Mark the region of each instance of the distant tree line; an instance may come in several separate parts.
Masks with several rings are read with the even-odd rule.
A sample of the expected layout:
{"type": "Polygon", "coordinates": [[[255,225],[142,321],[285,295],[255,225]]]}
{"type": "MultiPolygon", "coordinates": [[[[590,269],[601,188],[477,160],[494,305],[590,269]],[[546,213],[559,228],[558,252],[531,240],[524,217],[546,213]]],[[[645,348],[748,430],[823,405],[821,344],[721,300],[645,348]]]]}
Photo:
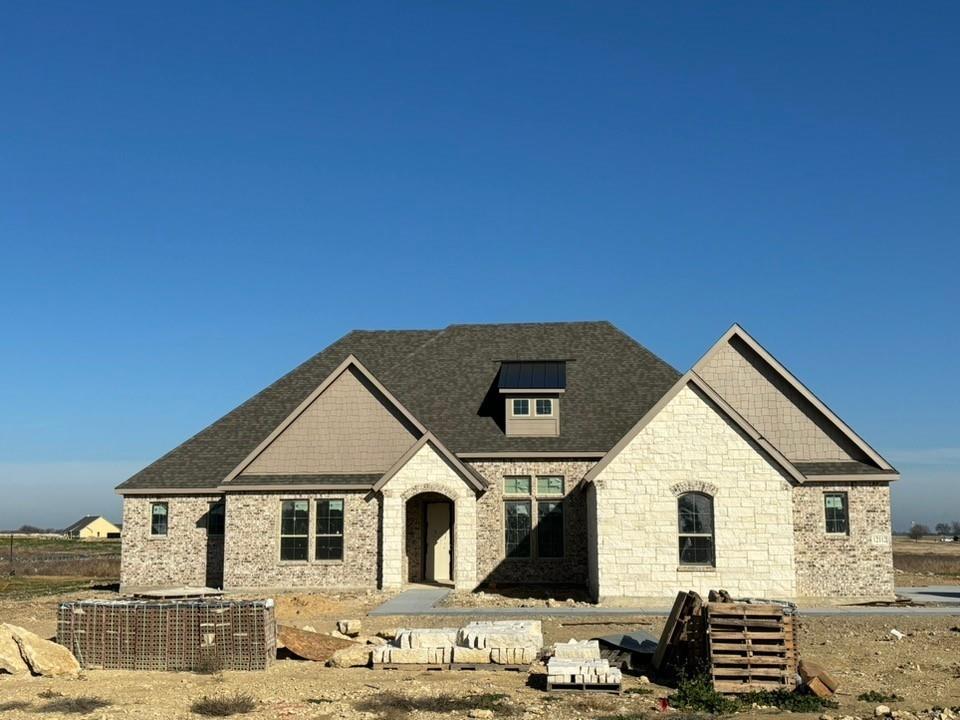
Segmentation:
{"type": "Polygon", "coordinates": [[[951,522],[940,522],[935,525],[933,533],[927,525],[920,523],[914,523],[908,532],[908,535],[911,539],[918,540],[927,535],[934,534],[945,536],[960,536],[960,521],[955,521],[951,522]]]}

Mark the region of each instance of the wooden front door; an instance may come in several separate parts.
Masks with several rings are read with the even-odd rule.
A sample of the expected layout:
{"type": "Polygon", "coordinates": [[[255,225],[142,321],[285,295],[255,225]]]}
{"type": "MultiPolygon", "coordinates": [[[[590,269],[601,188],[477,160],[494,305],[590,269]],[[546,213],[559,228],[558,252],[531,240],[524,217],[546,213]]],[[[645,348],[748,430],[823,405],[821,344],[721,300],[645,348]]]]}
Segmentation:
{"type": "Polygon", "coordinates": [[[424,576],[426,581],[435,582],[449,582],[451,578],[452,536],[452,504],[448,502],[428,502],[425,507],[426,525],[425,536],[425,555],[424,576]]]}

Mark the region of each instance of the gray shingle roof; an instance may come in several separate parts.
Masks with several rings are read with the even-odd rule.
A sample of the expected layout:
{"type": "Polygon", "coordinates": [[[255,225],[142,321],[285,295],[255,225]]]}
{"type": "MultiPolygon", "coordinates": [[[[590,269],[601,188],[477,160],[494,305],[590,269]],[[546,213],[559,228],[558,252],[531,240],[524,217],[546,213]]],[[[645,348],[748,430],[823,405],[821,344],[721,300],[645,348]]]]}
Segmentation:
{"type": "Polygon", "coordinates": [[[285,475],[248,475],[242,474],[230,481],[230,486],[251,486],[274,485],[280,486],[287,485],[302,485],[333,486],[354,485],[359,487],[370,488],[381,478],[382,474],[307,474],[285,475]]]}
{"type": "Polygon", "coordinates": [[[874,465],[856,461],[821,461],[819,462],[794,462],[794,466],[805,476],[857,475],[862,474],[897,474],[896,469],[884,470],[874,465]]]}
{"type": "Polygon", "coordinates": [[[63,534],[68,534],[79,531],[101,516],[91,515],[89,516],[85,516],[71,525],[61,531],[63,534]]]}
{"type": "Polygon", "coordinates": [[[680,377],[676,370],[607,322],[486,325],[454,325],[439,331],[353,331],[120,485],[120,490],[158,488],[214,488],[349,355],[354,354],[383,385],[454,453],[607,452],[680,377]],[[502,360],[566,360],[566,391],[560,402],[560,437],[506,437],[502,429],[504,402],[495,386],[502,360]]]}

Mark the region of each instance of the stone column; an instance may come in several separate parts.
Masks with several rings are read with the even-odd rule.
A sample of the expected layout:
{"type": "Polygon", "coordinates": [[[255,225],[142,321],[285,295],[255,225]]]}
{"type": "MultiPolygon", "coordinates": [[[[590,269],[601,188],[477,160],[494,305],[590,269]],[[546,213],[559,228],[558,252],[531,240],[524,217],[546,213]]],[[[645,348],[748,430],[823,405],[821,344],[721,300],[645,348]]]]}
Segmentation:
{"type": "Polygon", "coordinates": [[[464,493],[455,501],[454,538],[454,585],[457,590],[471,591],[475,589],[477,584],[477,520],[476,497],[471,493],[464,493]]]}
{"type": "Polygon", "coordinates": [[[403,583],[402,568],[402,561],[404,537],[404,503],[402,497],[394,493],[385,491],[383,495],[382,512],[382,571],[381,588],[385,590],[390,589],[400,589],[403,583]]]}

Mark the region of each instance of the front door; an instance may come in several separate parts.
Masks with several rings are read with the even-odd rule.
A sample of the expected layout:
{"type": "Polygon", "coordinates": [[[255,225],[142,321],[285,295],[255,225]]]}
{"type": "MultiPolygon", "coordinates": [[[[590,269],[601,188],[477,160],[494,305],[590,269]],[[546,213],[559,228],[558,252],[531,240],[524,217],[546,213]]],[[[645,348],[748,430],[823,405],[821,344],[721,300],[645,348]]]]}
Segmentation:
{"type": "Polygon", "coordinates": [[[425,559],[425,580],[432,582],[449,582],[451,578],[451,560],[452,538],[451,524],[452,518],[452,504],[447,502],[431,502],[426,504],[425,559]]]}

